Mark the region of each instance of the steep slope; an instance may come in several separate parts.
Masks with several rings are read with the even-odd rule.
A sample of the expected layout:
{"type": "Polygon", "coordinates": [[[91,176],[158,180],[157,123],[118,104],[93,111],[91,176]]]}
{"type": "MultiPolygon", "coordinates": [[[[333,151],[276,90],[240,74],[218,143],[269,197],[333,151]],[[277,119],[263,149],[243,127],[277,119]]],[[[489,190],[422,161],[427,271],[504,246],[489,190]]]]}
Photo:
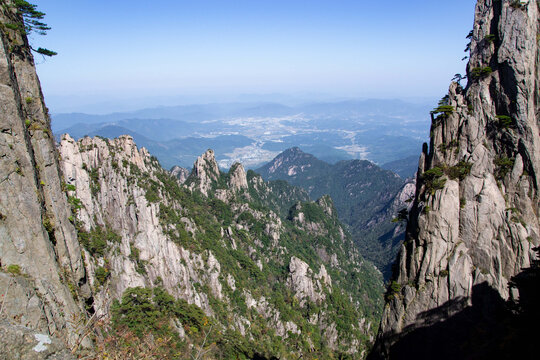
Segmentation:
{"type": "Polygon", "coordinates": [[[535,352],[532,332],[513,328],[513,314],[505,301],[515,302],[520,294],[513,280],[523,269],[529,267],[535,255],[532,249],[539,244],[538,195],[540,156],[538,79],[539,49],[538,43],[539,5],[538,1],[501,1],[479,0],[476,6],[475,20],[471,38],[467,88],[463,89],[456,83],[451,84],[448,94],[434,111],[429,149],[425,146],[422,156],[416,196],[407,227],[407,234],[396,265],[393,281],[387,292],[387,301],[373,358],[528,358],[535,352]]]}
{"type": "Polygon", "coordinates": [[[304,188],[312,198],[318,198],[326,194],[330,195],[336,207],[340,220],[349,226],[354,240],[361,250],[362,255],[376,264],[386,277],[390,276],[391,263],[397,254],[404,232],[404,228],[401,223],[392,223],[391,221],[401,209],[410,205],[404,202],[414,195],[412,191],[413,185],[407,184],[394,173],[380,168],[371,162],[358,160],[341,161],[333,165],[328,164],[305,152],[296,147],[287,150],[277,156],[271,162],[256,170],[266,179],[280,179],[285,180],[294,185],[304,188]]]}
{"type": "MultiPolygon", "coordinates": [[[[98,317],[111,318],[110,344],[122,341],[118,336],[128,330],[141,334],[152,334],[167,339],[167,344],[156,350],[161,356],[172,357],[171,350],[180,358],[190,358],[200,351],[207,352],[215,358],[324,358],[344,356],[363,358],[376,330],[372,325],[380,315],[382,281],[373,265],[362,260],[348,235],[335,216],[335,209],[327,197],[315,202],[301,202],[308,194],[283,182],[266,182],[251,171],[248,175],[241,164],[234,164],[226,175],[220,172],[213,151],[209,150],[197,159],[190,175],[183,185],[167,171],[143,148],[138,150],[131,137],[125,136],[113,140],[84,138],[77,142],[65,134],[60,145],[63,170],[75,216],[92,291],[92,300],[87,302],[89,311],[98,317]],[[143,317],[137,315],[144,303],[154,311],[143,317]]],[[[133,339],[130,356],[142,356],[143,351],[133,339]]]]}
{"type": "MultiPolygon", "coordinates": [[[[9,339],[9,325],[22,325],[37,331],[43,336],[54,335],[72,345],[78,342],[78,333],[74,320],[84,321],[85,316],[70,290],[79,285],[82,297],[90,293],[85,281],[85,273],[75,229],[68,219],[71,214],[61,185],[57,153],[50,128],[50,121],[34,66],[34,62],[25,34],[21,30],[22,18],[11,1],[0,1],[0,120],[0,288],[2,292],[2,300],[0,306],[0,318],[8,321],[2,325],[3,339],[9,339]]],[[[22,334],[20,328],[14,327],[16,333],[22,334]]]]}

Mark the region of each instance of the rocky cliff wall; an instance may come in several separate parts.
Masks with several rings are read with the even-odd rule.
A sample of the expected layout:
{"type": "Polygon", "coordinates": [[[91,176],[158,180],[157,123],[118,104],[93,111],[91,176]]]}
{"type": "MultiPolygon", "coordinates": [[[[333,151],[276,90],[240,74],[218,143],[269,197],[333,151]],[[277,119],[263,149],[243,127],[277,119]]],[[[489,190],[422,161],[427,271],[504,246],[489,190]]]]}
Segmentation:
{"type": "Polygon", "coordinates": [[[510,285],[513,277],[529,266],[534,256],[532,249],[540,243],[538,213],[538,191],[540,164],[539,107],[538,83],[539,77],[539,6],[537,1],[503,1],[479,0],[476,6],[474,27],[471,33],[470,58],[467,70],[468,83],[465,89],[453,82],[448,94],[434,111],[429,149],[425,146],[420,161],[416,195],[409,219],[406,238],[394,269],[394,277],[387,293],[387,301],[373,358],[459,358],[466,355],[470,358],[482,358],[491,351],[495,357],[502,342],[501,321],[496,320],[505,309],[504,302],[520,295],[510,285]]]}
{"type": "Polygon", "coordinates": [[[77,332],[73,323],[85,318],[70,289],[78,287],[85,293],[85,273],[75,229],[69,220],[70,212],[61,185],[57,154],[50,126],[50,121],[34,66],[33,58],[25,35],[18,27],[22,22],[11,1],[1,1],[0,14],[0,107],[0,290],[4,296],[0,310],[0,317],[5,318],[12,324],[23,325],[42,332],[62,337],[72,344],[77,343],[77,332]]]}

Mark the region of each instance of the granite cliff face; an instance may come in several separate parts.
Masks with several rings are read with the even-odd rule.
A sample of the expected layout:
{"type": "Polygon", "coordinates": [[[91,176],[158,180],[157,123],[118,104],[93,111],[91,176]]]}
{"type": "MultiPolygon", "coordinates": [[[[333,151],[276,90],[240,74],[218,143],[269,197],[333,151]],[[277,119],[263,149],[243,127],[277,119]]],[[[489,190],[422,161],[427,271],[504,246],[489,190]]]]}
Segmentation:
{"type": "MultiPolygon", "coordinates": [[[[77,344],[79,338],[74,319],[84,320],[85,316],[78,301],[89,294],[81,253],[75,229],[69,220],[71,214],[62,187],[57,153],[50,128],[50,121],[34,66],[33,58],[25,36],[17,28],[13,29],[6,25],[20,24],[21,19],[10,1],[1,1],[0,14],[0,107],[0,287],[3,296],[0,308],[0,318],[8,319],[11,325],[27,326],[46,335],[54,335],[62,338],[72,345],[77,344]],[[75,299],[70,289],[80,288],[81,299],[75,299]]],[[[9,327],[3,326],[4,333],[9,333],[9,327]]]]}
{"type": "MultiPolygon", "coordinates": [[[[453,82],[448,94],[434,111],[429,149],[425,145],[420,161],[416,196],[409,217],[406,239],[401,249],[387,295],[387,301],[373,358],[482,358],[501,356],[509,347],[505,343],[511,336],[508,330],[507,301],[516,301],[520,294],[512,284],[512,278],[530,266],[535,255],[532,249],[540,243],[538,213],[538,191],[540,164],[538,73],[539,55],[538,37],[539,23],[539,5],[537,1],[501,1],[479,0],[476,6],[474,27],[471,33],[470,58],[467,70],[468,83],[465,89],[453,82]]],[[[514,351],[519,354],[520,347],[516,345],[514,351]]]]}

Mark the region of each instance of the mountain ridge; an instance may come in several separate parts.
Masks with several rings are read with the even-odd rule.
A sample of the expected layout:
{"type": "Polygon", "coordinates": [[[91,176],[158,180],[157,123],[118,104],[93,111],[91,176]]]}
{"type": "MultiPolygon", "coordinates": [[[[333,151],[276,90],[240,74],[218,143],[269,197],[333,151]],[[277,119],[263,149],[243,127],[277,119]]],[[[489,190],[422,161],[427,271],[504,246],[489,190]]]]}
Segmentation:
{"type": "Polygon", "coordinates": [[[404,201],[412,196],[410,186],[405,185],[411,182],[406,182],[394,173],[380,168],[372,162],[365,160],[344,160],[332,165],[318,159],[312,155],[304,152],[298,147],[293,147],[281,153],[273,160],[257,170],[265,179],[281,179],[287,181],[293,185],[304,188],[312,198],[318,198],[326,194],[330,195],[334,202],[340,219],[348,225],[356,244],[362,249],[362,254],[375,263],[385,276],[389,278],[392,259],[396,256],[405,229],[401,224],[390,222],[397,214],[399,210],[411,206],[404,201]],[[401,199],[404,192],[409,194],[401,199]]]}

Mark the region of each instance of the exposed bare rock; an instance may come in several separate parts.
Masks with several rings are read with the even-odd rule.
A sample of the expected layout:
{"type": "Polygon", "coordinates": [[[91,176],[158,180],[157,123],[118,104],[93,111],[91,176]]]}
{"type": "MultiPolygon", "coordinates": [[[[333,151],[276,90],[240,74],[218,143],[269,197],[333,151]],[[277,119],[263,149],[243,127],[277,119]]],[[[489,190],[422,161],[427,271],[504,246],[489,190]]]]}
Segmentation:
{"type": "Polygon", "coordinates": [[[219,168],[213,150],[209,149],[204,154],[197,158],[190,176],[187,181],[191,189],[197,189],[203,194],[207,196],[209,191],[211,188],[213,183],[217,182],[220,174],[219,168]]]}
{"type": "Polygon", "coordinates": [[[18,325],[12,325],[4,320],[0,320],[0,346],[1,350],[0,358],[4,360],[40,360],[44,359],[55,360],[71,360],[75,358],[65,344],[58,339],[53,337],[46,333],[40,333],[30,328],[18,325]]]}
{"type": "MultiPolygon", "coordinates": [[[[4,27],[0,33],[0,162],[0,271],[14,271],[27,276],[27,280],[10,279],[2,275],[0,280],[5,287],[13,280],[11,290],[21,296],[20,301],[12,301],[13,295],[8,295],[1,317],[11,314],[10,322],[29,326],[45,334],[55,333],[66,338],[72,344],[76,342],[77,333],[66,319],[84,316],[66,284],[84,286],[85,273],[75,229],[68,219],[71,214],[61,185],[57,155],[50,127],[50,121],[34,66],[33,58],[25,35],[19,31],[4,27]]],[[[11,1],[3,1],[0,10],[0,24],[21,22],[11,1]]]]}
{"type": "Polygon", "coordinates": [[[247,189],[248,185],[246,173],[243,165],[239,163],[234,163],[231,167],[229,171],[229,184],[230,188],[234,190],[238,190],[247,189]]]}
{"type": "Polygon", "coordinates": [[[429,150],[425,147],[421,158],[417,190],[407,229],[407,236],[400,253],[394,279],[389,289],[374,358],[423,358],[417,349],[438,358],[459,358],[473,350],[481,357],[491,353],[501,355],[494,343],[501,343],[497,317],[504,309],[503,302],[511,298],[510,279],[529,266],[534,255],[532,249],[540,243],[538,188],[540,165],[540,144],[537,95],[539,50],[538,37],[539,8],[536,3],[529,2],[478,0],[472,36],[467,88],[463,89],[456,83],[451,84],[448,95],[434,112],[429,150]],[[479,327],[488,335],[484,340],[476,331],[479,327]],[[464,344],[465,340],[475,338],[475,344],[464,344]],[[422,345],[413,342],[422,341],[422,345]]]}
{"type": "Polygon", "coordinates": [[[307,263],[296,257],[292,257],[289,264],[289,277],[288,284],[295,293],[296,297],[299,299],[301,304],[305,303],[306,299],[308,299],[313,302],[318,302],[325,299],[324,286],[331,286],[331,277],[326,273],[326,268],[322,266],[319,274],[314,274],[312,270],[307,263]]]}
{"type": "Polygon", "coordinates": [[[188,178],[190,173],[188,169],[179,166],[175,166],[171,168],[170,172],[172,176],[176,177],[179,181],[179,182],[183,184],[187,179],[188,178]]]}
{"type": "MultiPolygon", "coordinates": [[[[93,289],[94,309],[99,314],[107,314],[112,300],[119,298],[128,287],[151,287],[161,280],[165,289],[174,296],[183,298],[211,313],[206,294],[195,289],[192,284],[201,282],[207,284],[216,298],[222,299],[222,286],[218,279],[220,275],[220,265],[210,252],[205,261],[201,255],[177,246],[165,232],[160,224],[158,198],[161,204],[168,204],[162,193],[152,193],[152,188],[147,186],[152,180],[143,180],[143,173],[157,176],[158,163],[156,159],[150,156],[144,148],[138,149],[130,136],[122,136],[113,140],[98,138],[84,138],[76,142],[65,133],[59,147],[62,158],[62,168],[68,184],[74,186],[74,190],[70,191],[70,196],[81,201],[77,216],[84,230],[89,233],[98,229],[109,229],[119,236],[118,244],[110,243],[106,261],[100,256],[86,252],[86,264],[93,289]],[[96,279],[96,270],[107,266],[110,277],[102,287],[96,279]]],[[[199,231],[189,218],[181,218],[184,227],[189,234],[199,231]]]]}

